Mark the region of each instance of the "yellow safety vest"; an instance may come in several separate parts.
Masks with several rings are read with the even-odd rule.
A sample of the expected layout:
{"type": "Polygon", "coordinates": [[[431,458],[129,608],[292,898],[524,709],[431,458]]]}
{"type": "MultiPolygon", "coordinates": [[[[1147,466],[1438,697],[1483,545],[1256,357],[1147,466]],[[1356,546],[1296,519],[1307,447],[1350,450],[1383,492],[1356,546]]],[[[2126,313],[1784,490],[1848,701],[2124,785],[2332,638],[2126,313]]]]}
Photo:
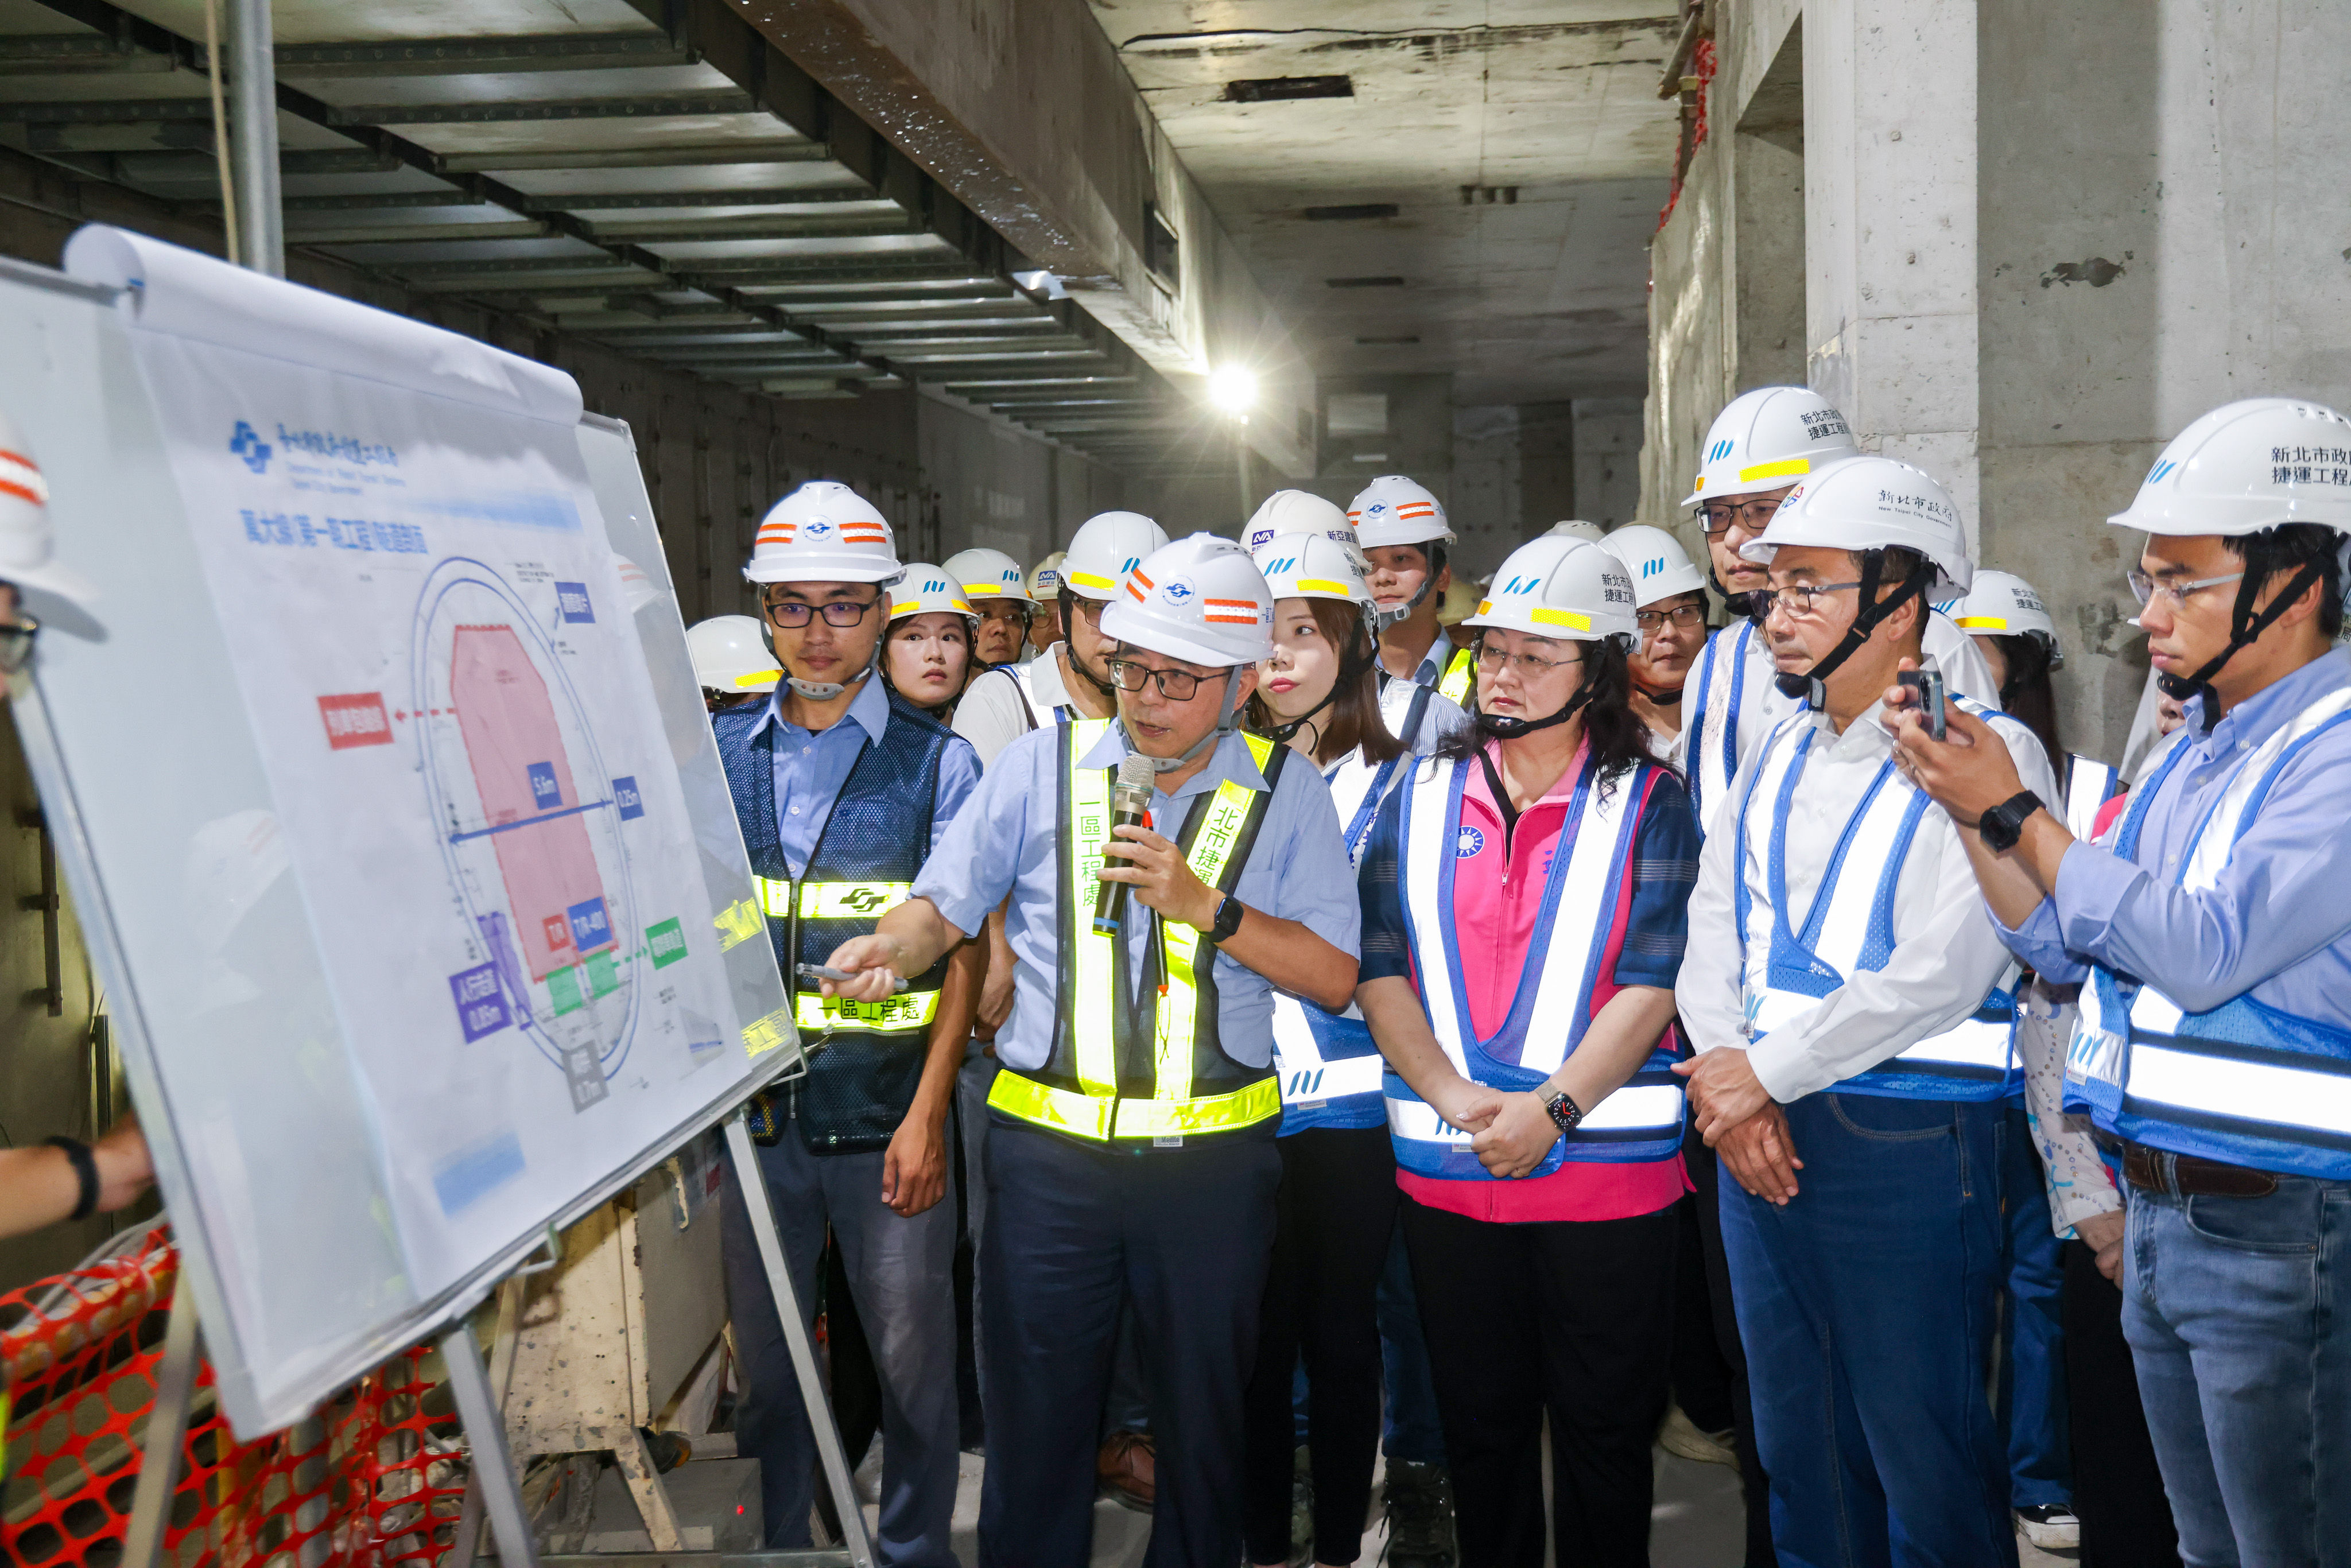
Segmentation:
{"type": "Polygon", "coordinates": [[[1440,676],[1437,689],[1454,703],[1466,708],[1475,675],[1475,657],[1469,649],[1459,649],[1440,676]]]}
{"type": "MultiPolygon", "coordinates": [[[[1108,720],[1075,720],[1062,727],[1062,807],[1059,852],[1061,1001],[1050,1059],[1037,1073],[1006,1067],[988,1096],[991,1106],[1039,1125],[1089,1140],[1167,1138],[1241,1129],[1280,1114],[1278,1080],[1271,1068],[1246,1069],[1224,1055],[1218,1043],[1213,953],[1204,932],[1178,923],[1159,922],[1161,975],[1150,1045],[1151,1092],[1147,1097],[1121,1089],[1121,1045],[1132,1047],[1127,967],[1123,939],[1092,930],[1110,829],[1113,769],[1084,768],[1079,762],[1108,730],[1108,720]],[[1201,1093],[1203,1076],[1217,1087],[1201,1093]]],[[[1179,841],[1192,871],[1207,884],[1229,894],[1238,880],[1290,749],[1256,735],[1243,736],[1269,787],[1258,791],[1227,779],[1195,803],[1179,841]]]]}
{"type": "MultiPolygon", "coordinates": [[[[775,918],[789,918],[796,912],[799,919],[872,920],[912,896],[911,883],[882,882],[801,883],[796,901],[791,882],[755,875],[753,880],[761,913],[775,918]]],[[[939,989],[913,989],[874,1004],[825,997],[814,988],[795,988],[795,1024],[803,1030],[823,1030],[829,1027],[886,1033],[926,1030],[937,1013],[939,989]]]]}

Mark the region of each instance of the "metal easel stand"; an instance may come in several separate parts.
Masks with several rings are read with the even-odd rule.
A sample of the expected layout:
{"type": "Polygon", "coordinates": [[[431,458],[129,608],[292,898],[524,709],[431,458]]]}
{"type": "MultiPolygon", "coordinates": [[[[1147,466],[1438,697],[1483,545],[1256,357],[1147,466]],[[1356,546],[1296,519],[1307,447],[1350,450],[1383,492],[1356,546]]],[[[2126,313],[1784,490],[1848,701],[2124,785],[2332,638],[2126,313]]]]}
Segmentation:
{"type": "Polygon", "coordinates": [[[197,1312],[193,1293],[183,1278],[175,1282],[153,1405],[151,1411],[124,1546],[122,1568],[152,1568],[160,1557],[163,1535],[170,1516],[191,1409],[200,1353],[197,1312]]]}

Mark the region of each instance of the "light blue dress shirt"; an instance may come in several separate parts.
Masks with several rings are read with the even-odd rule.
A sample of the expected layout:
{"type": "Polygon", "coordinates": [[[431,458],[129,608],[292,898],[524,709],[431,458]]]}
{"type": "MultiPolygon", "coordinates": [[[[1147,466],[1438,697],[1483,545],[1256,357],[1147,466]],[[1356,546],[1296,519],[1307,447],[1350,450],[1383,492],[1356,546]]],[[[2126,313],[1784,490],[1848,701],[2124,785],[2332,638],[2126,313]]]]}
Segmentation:
{"type": "MultiPolygon", "coordinates": [[[[844,717],[822,731],[811,731],[782,718],[781,703],[787,688],[779,682],[752,735],[769,726],[776,727],[773,758],[774,790],[780,846],[795,877],[803,874],[834,803],[868,740],[879,743],[892,716],[885,685],[874,675],[852,699],[844,717]]],[[[957,736],[942,754],[935,791],[929,849],[935,852],[951,820],[975,792],[982,771],[971,745],[957,736]]]]}
{"type": "MultiPolygon", "coordinates": [[[[1005,931],[1016,960],[1014,1009],[996,1041],[999,1061],[1015,1069],[1040,1070],[1050,1055],[1059,978],[1058,840],[1061,805],[1060,726],[1048,726],[1020,737],[999,753],[973,798],[939,841],[914,883],[914,895],[929,899],[952,925],[969,936],[1010,893],[1005,931]]],[[[1360,915],[1352,867],[1327,785],[1308,758],[1293,755],[1280,774],[1253,847],[1235,885],[1234,896],[1256,911],[1300,922],[1352,957],[1357,954],[1360,915]]],[[[1272,986],[1220,951],[1215,960],[1220,1046],[1232,1060],[1253,1069],[1272,1061],[1272,986]]],[[[1155,790],[1150,813],[1156,831],[1176,838],[1195,798],[1228,779],[1254,790],[1267,788],[1244,739],[1232,734],[1220,738],[1207,765],[1171,796],[1155,790]]],[[[1130,751],[1122,729],[1114,725],[1080,761],[1088,768],[1115,768],[1130,751]]],[[[1153,917],[1128,921],[1129,949],[1139,964],[1153,917]]]]}
{"type": "Polygon", "coordinates": [[[2182,756],[2148,809],[2132,860],[2098,846],[2076,841],[2064,854],[2055,889],[2016,931],[2001,930],[2009,948],[2054,983],[2081,983],[2092,964],[2151,981],[2189,1012],[2204,1012],[2242,995],[2298,1019],[2351,1030],[2351,725],[2325,731],[2288,763],[2211,890],[2190,892],[2178,885],[2181,859],[2240,759],[2316,699],[2351,685],[2351,649],[2337,649],[2260,692],[2222,716],[2209,736],[2200,733],[2202,698],[2189,704],[2182,756]]]}

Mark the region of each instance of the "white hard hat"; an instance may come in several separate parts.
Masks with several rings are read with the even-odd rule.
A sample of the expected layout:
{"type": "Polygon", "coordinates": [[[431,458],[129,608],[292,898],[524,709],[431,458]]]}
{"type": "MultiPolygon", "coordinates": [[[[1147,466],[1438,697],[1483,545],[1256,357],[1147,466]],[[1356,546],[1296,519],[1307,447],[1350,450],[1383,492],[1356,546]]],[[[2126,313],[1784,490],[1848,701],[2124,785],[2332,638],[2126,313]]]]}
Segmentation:
{"type": "Polygon", "coordinates": [[[1279,535],[1288,533],[1313,533],[1337,539],[1353,540],[1357,534],[1348,517],[1332,501],[1301,490],[1285,489],[1273,492],[1260,504],[1242,530],[1242,540],[1251,552],[1279,535]]]}
{"type": "Polygon", "coordinates": [[[1636,632],[1635,595],[1630,574],[1614,553],[1588,541],[1543,536],[1516,549],[1497,572],[1487,599],[1461,624],[1468,627],[1511,630],[1540,636],[1596,642],[1617,635],[1630,640],[1636,632]]]}
{"type": "Polygon", "coordinates": [[[1974,574],[1958,507],[1939,483],[1915,466],[1880,455],[1850,457],[1808,476],[1782,502],[1763,533],[1740,548],[1742,558],[1769,566],[1778,547],[1823,547],[1858,552],[1897,546],[1917,551],[1938,570],[1928,588],[1928,596],[1968,591],[1974,574]]]}
{"type": "Polygon", "coordinates": [[[1099,601],[1115,599],[1127,573],[1170,541],[1154,519],[1131,511],[1116,510],[1096,515],[1081,527],[1068,547],[1061,563],[1062,582],[1075,596],[1099,601]]]}
{"type": "Polygon", "coordinates": [[[1365,563],[1354,547],[1319,534],[1290,533],[1276,536],[1257,549],[1252,558],[1275,601],[1290,598],[1318,598],[1336,600],[1368,607],[1375,603],[1366,580],[1365,563]]]}
{"type": "Polygon", "coordinates": [[[1031,599],[1023,570],[1010,556],[997,550],[974,547],[956,553],[944,562],[946,573],[964,586],[974,599],[1005,598],[1028,601],[1031,599]]]}
{"type": "Polygon", "coordinates": [[[1047,555],[1030,570],[1029,585],[1032,597],[1040,601],[1056,597],[1063,580],[1062,566],[1066,552],[1057,550],[1047,555]]]}
{"type": "Polygon", "coordinates": [[[895,557],[893,535],[882,513],[847,485],[832,481],[812,481],[803,484],[774,506],[762,519],[744,578],[757,583],[832,581],[893,583],[903,571],[895,557]]]}
{"type": "Polygon", "coordinates": [[[1405,476],[1383,476],[1374,478],[1351,502],[1346,516],[1354,525],[1358,543],[1365,549],[1387,546],[1456,542],[1442,505],[1428,489],[1405,476]]]}
{"type": "Polygon", "coordinates": [[[83,606],[96,599],[95,590],[84,578],[53,559],[53,532],[47,510],[48,488],[28,446],[5,415],[0,413],[0,581],[54,593],[83,606]]]}
{"type": "Polygon", "coordinates": [[[1804,387],[1779,386],[1756,389],[1737,397],[1720,412],[1709,429],[1693,492],[1681,504],[1689,507],[1719,497],[1755,494],[1784,487],[1821,470],[1827,463],[1860,455],[1844,417],[1819,394],[1804,387]]]}
{"type": "Polygon", "coordinates": [[[1124,594],[1104,609],[1102,629],[1104,637],[1199,664],[1234,668],[1270,657],[1273,596],[1251,558],[1233,541],[1197,532],[1153,553],[1127,574],[1124,594]]]}
{"type": "Polygon", "coordinates": [[[2311,523],[2351,534],[2351,420],[2330,407],[2305,400],[2271,397],[2233,402],[2199,416],[2166,446],[2126,509],[2107,518],[2114,525],[2163,536],[2220,535],[2237,538],[2285,523],[2311,523]]]}
{"type": "Polygon", "coordinates": [[[976,623],[980,617],[970,603],[963,584],[943,567],[923,562],[906,564],[904,578],[892,590],[888,621],[918,614],[935,612],[961,614],[976,623]]]}
{"type": "Polygon", "coordinates": [[[1668,531],[1646,525],[1626,525],[1598,541],[1624,564],[1634,583],[1636,604],[1641,607],[1705,587],[1705,575],[1692,563],[1680,542],[1668,531]]]}
{"type": "Polygon", "coordinates": [[[1596,524],[1583,520],[1562,520],[1554,524],[1547,532],[1548,537],[1581,538],[1592,542],[1604,542],[1608,536],[1605,530],[1596,524]]]}
{"type": "Polygon", "coordinates": [[[1976,635],[2030,635],[2043,643],[2051,653],[2053,668],[2060,666],[2059,647],[2054,624],[2037,591],[2022,578],[2000,570],[1978,570],[1966,594],[1938,603],[1936,607],[1961,631],[1976,635]]]}
{"type": "Polygon", "coordinates": [[[770,690],[783,676],[761,622],[749,615],[729,614],[707,618],[688,628],[685,637],[699,687],[733,693],[770,690]]]}

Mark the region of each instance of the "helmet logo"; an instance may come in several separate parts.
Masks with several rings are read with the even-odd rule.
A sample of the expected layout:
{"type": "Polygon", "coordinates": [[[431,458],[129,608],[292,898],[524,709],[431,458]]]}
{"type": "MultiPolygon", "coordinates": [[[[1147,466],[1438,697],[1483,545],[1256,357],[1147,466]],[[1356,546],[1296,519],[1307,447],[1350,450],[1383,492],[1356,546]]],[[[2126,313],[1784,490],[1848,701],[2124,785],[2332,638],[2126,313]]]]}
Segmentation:
{"type": "Polygon", "coordinates": [[[1270,563],[1266,570],[1268,576],[1290,574],[1296,571],[1298,565],[1298,559],[1294,557],[1278,559],[1270,563]]]}
{"type": "Polygon", "coordinates": [[[803,538],[812,541],[820,541],[830,538],[834,533],[835,526],[830,518],[821,515],[809,517],[799,525],[799,533],[803,538]]]}
{"type": "Polygon", "coordinates": [[[1278,530],[1269,528],[1262,528],[1251,531],[1249,541],[1249,548],[1252,552],[1275,538],[1278,530]]]}
{"type": "Polygon", "coordinates": [[[1661,557],[1656,557],[1644,561],[1641,570],[1641,574],[1644,579],[1661,574],[1666,570],[1666,560],[1661,557]]]}
{"type": "Polygon", "coordinates": [[[1735,442],[1729,439],[1724,439],[1714,444],[1708,450],[1706,460],[1708,464],[1719,462],[1729,456],[1735,448],[1735,442]]]}
{"type": "Polygon", "coordinates": [[[1534,576],[1515,575],[1503,585],[1502,592],[1514,595],[1532,593],[1541,586],[1541,578],[1534,576]]]}
{"type": "Polygon", "coordinates": [[[923,591],[926,593],[941,593],[946,591],[946,583],[942,580],[925,580],[923,591]]]}
{"type": "Polygon", "coordinates": [[[1132,571],[1140,564],[1140,557],[1128,557],[1121,569],[1122,573],[1132,571]]]}
{"type": "Polygon", "coordinates": [[[1172,577],[1160,589],[1161,595],[1168,603],[1180,607],[1186,604],[1196,597],[1196,590],[1187,578],[1181,577],[1172,577]]]}
{"type": "Polygon", "coordinates": [[[1384,514],[1389,509],[1384,502],[1374,502],[1364,508],[1364,512],[1375,519],[1384,514]]]}
{"type": "Polygon", "coordinates": [[[2177,466],[2173,460],[2167,458],[2158,461],[2149,472],[2145,482],[2151,485],[2158,482],[2166,476],[2177,466]]]}

